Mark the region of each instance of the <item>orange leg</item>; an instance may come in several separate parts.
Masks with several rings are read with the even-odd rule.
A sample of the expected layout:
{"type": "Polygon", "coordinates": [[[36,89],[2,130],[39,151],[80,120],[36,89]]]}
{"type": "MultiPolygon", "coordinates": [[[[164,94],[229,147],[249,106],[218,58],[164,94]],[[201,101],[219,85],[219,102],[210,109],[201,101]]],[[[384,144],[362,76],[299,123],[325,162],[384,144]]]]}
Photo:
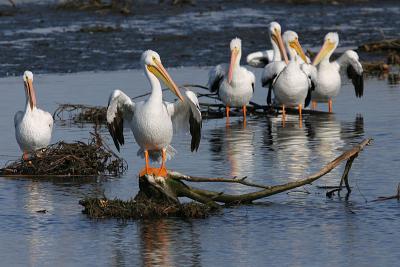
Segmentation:
{"type": "Polygon", "coordinates": [[[283,128],[285,126],[286,114],[285,109],[285,105],[282,105],[282,122],[283,128]]]}
{"type": "Polygon", "coordinates": [[[149,157],[148,150],[146,150],[144,151],[145,159],[145,168],[144,168],[140,171],[139,176],[141,177],[148,174],[152,174],[151,169],[149,165],[149,157]]]}
{"type": "Polygon", "coordinates": [[[245,104],[243,107],[243,112],[244,126],[246,126],[246,117],[247,109],[245,104]]]}
{"type": "Polygon", "coordinates": [[[330,114],[332,111],[332,99],[329,99],[328,104],[328,108],[330,114]]]}
{"type": "Polygon", "coordinates": [[[167,177],[167,170],[165,166],[166,156],[166,149],[164,149],[166,148],[162,149],[162,163],[160,168],[157,174],[157,176],[166,177],[167,177]]]}
{"type": "Polygon", "coordinates": [[[229,122],[229,118],[230,108],[229,106],[226,106],[226,123],[228,127],[229,122]]]}
{"type": "Polygon", "coordinates": [[[30,160],[29,159],[29,153],[25,151],[24,150],[23,155],[22,157],[24,161],[30,160]]]}
{"type": "Polygon", "coordinates": [[[317,102],[316,101],[312,101],[312,109],[315,110],[317,109],[317,102]]]}
{"type": "Polygon", "coordinates": [[[302,128],[302,105],[300,104],[298,105],[299,119],[299,127],[302,128]]]}

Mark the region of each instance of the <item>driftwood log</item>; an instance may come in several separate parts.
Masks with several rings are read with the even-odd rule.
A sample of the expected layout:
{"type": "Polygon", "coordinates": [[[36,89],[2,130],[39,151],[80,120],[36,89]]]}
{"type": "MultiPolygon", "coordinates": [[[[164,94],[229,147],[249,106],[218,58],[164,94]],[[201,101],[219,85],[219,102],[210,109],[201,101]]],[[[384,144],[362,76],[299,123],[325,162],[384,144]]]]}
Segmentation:
{"type": "MultiPolygon", "coordinates": [[[[78,104],[71,104],[67,103],[65,104],[59,104],[58,108],[53,113],[53,118],[56,120],[69,120],[75,123],[85,123],[106,124],[106,116],[107,108],[103,106],[94,106],[78,104]]],[[[218,119],[226,116],[225,107],[218,99],[217,94],[216,93],[205,93],[198,93],[199,100],[204,99],[219,101],[217,102],[219,103],[199,102],[203,119],[218,119]]],[[[281,111],[281,107],[277,105],[261,105],[251,101],[247,106],[247,114],[257,116],[278,116],[281,111]]],[[[301,113],[312,115],[329,115],[330,113],[324,111],[305,109],[301,113]]],[[[209,91],[207,87],[200,85],[187,84],[180,86],[184,88],[196,88],[209,91]]],[[[239,117],[243,116],[241,109],[233,109],[229,112],[231,117],[239,117]]],[[[296,108],[286,107],[286,114],[298,114],[298,109],[296,108]]],[[[145,93],[132,98],[133,101],[150,95],[150,93],[145,93]]],[[[163,89],[164,91],[169,89],[163,89]]]]}
{"type": "Polygon", "coordinates": [[[177,172],[170,171],[167,178],[149,176],[147,175],[139,178],[140,191],[143,191],[149,198],[154,196],[157,198],[162,197],[177,202],[179,197],[186,197],[201,203],[213,206],[218,208],[218,203],[229,204],[233,204],[250,203],[256,200],[283,192],[312,183],[331,171],[345,161],[347,162],[339,185],[337,191],[341,191],[343,182],[349,193],[351,192],[348,175],[354,160],[363,149],[363,148],[371,143],[372,139],[365,139],[360,143],[344,153],[326,165],[317,172],[309,176],[299,180],[280,185],[268,186],[252,183],[247,181],[247,177],[230,179],[222,178],[204,178],[185,175],[177,172]],[[245,194],[236,195],[226,194],[225,193],[201,189],[190,186],[182,181],[191,182],[213,182],[236,183],[251,187],[261,188],[261,190],[245,194]]]}
{"type": "Polygon", "coordinates": [[[371,143],[372,139],[368,138],[352,148],[346,151],[315,173],[305,178],[284,184],[268,186],[247,181],[247,177],[237,178],[207,178],[185,175],[171,170],[166,178],[150,175],[146,175],[139,177],[139,191],[135,198],[127,201],[116,200],[110,200],[104,197],[98,198],[88,198],[79,202],[85,208],[83,212],[94,218],[114,217],[128,219],[148,218],[173,216],[194,218],[204,217],[221,208],[221,204],[230,205],[250,204],[254,201],[297,188],[312,183],[330,172],[342,163],[346,161],[346,165],[338,187],[332,189],[331,193],[342,190],[345,187],[350,195],[351,189],[349,183],[349,172],[355,159],[364,148],[371,143]],[[189,185],[189,183],[233,183],[245,186],[260,189],[253,192],[235,195],[222,192],[200,189],[189,185]],[[193,200],[192,205],[181,204],[179,200],[182,196],[193,200]]]}

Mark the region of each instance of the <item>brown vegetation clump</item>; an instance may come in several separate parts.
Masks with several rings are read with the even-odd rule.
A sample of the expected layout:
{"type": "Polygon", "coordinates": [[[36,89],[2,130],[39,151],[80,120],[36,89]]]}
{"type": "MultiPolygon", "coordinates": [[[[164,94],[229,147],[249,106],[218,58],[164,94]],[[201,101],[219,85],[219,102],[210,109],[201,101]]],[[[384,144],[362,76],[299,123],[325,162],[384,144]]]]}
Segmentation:
{"type": "Polygon", "coordinates": [[[118,175],[122,173],[126,170],[126,164],[124,160],[120,158],[110,149],[104,145],[98,134],[93,134],[92,138],[86,143],[79,141],[72,143],[68,143],[61,141],[51,145],[34,153],[29,160],[20,159],[9,164],[0,170],[0,174],[4,176],[22,175],[37,176],[77,176],[100,175],[118,175]]]}
{"type": "Polygon", "coordinates": [[[118,199],[111,200],[104,197],[99,198],[86,198],[78,202],[85,208],[82,212],[92,218],[98,219],[99,218],[137,219],[146,219],[170,217],[191,218],[207,218],[213,211],[213,209],[206,205],[193,202],[181,204],[179,203],[158,202],[147,199],[136,200],[132,199],[125,201],[118,199]]]}

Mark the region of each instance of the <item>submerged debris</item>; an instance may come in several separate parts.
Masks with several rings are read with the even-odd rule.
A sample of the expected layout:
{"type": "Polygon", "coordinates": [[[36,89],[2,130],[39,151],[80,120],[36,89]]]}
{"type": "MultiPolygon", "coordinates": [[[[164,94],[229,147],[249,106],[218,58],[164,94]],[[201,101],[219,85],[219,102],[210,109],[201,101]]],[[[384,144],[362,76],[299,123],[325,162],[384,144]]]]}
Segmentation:
{"type": "Polygon", "coordinates": [[[363,67],[366,74],[372,75],[376,75],[381,76],[387,74],[392,74],[396,73],[397,68],[394,66],[400,64],[400,39],[383,39],[383,40],[367,43],[359,46],[358,51],[365,52],[371,54],[378,58],[373,61],[368,61],[362,62],[363,67]]]}
{"type": "Polygon", "coordinates": [[[110,26],[99,25],[95,25],[95,26],[82,27],[79,31],[83,33],[105,33],[114,32],[118,32],[122,31],[122,28],[118,26],[114,27],[110,26]]]}
{"type": "Polygon", "coordinates": [[[58,9],[77,10],[90,10],[107,12],[110,11],[118,12],[122,14],[127,15],[131,13],[132,5],[132,0],[63,0],[57,7],[58,9]]]}
{"type": "Polygon", "coordinates": [[[68,143],[61,141],[51,145],[44,149],[40,150],[33,154],[29,160],[25,160],[21,159],[11,163],[0,169],[0,175],[6,176],[21,175],[44,176],[54,175],[71,176],[77,176],[98,175],[102,174],[109,175],[118,175],[124,172],[127,168],[124,160],[120,158],[110,149],[104,145],[99,134],[92,134],[92,138],[86,143],[79,141],[72,143],[68,143]]]}
{"type": "Polygon", "coordinates": [[[377,41],[364,44],[359,47],[360,50],[366,52],[389,51],[388,50],[392,51],[396,51],[400,52],[400,39],[386,39],[378,41],[377,41]]]}
{"type": "Polygon", "coordinates": [[[146,219],[170,217],[193,218],[207,218],[213,211],[209,206],[193,202],[181,204],[171,203],[163,203],[145,199],[137,200],[132,199],[125,201],[118,199],[111,200],[104,197],[100,198],[85,198],[78,203],[84,207],[83,213],[88,215],[91,218],[107,218],[130,219],[146,219]]]}

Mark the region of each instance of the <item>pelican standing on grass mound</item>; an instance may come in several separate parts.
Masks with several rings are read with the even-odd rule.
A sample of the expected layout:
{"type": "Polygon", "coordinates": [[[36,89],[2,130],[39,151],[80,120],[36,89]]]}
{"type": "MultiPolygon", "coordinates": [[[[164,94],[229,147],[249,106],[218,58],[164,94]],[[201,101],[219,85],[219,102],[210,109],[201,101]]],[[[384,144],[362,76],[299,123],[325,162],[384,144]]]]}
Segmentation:
{"type": "MultiPolygon", "coordinates": [[[[282,62],[273,66],[266,66],[263,78],[263,84],[270,84],[273,89],[276,103],[282,106],[282,122],[284,123],[286,119],[285,107],[297,106],[299,111],[300,128],[302,124],[302,108],[308,106],[311,98],[311,91],[313,88],[313,84],[310,79],[310,74],[304,71],[297,55],[299,55],[305,63],[307,60],[300,44],[296,33],[292,31],[286,31],[283,36],[284,41],[289,54],[289,61],[286,65],[282,62]]],[[[284,49],[283,54],[287,53],[284,49]]]]}
{"type": "Polygon", "coordinates": [[[175,149],[170,145],[174,130],[183,129],[189,129],[192,137],[191,144],[191,151],[197,150],[199,146],[201,137],[202,118],[197,97],[192,91],[187,90],[183,96],[180,91],[163,66],[158,53],[148,50],[142,54],[141,61],[144,71],[152,87],[152,92],[147,100],[135,103],[125,94],[119,90],[113,91],[109,99],[107,111],[107,122],[109,131],[118,150],[124,143],[123,129],[125,124],[131,129],[137,143],[140,147],[138,154],[145,157],[145,168],[138,174],[142,176],[146,174],[167,177],[167,170],[164,163],[176,153],[175,149]],[[166,85],[179,99],[174,103],[163,101],[161,84],[158,79],[161,79],[166,85]],[[161,168],[151,168],[149,164],[149,158],[154,161],[161,161],[161,168]]]}
{"type": "Polygon", "coordinates": [[[244,124],[246,121],[246,106],[250,101],[253,95],[254,91],[255,77],[253,73],[245,68],[240,66],[240,62],[242,53],[241,42],[240,38],[235,38],[230,43],[231,57],[230,64],[220,64],[210,70],[209,77],[208,86],[211,92],[217,92],[220,99],[226,106],[226,113],[227,121],[228,123],[230,108],[233,107],[243,107],[244,124]]]}
{"type": "Polygon", "coordinates": [[[25,71],[23,77],[26,99],[26,107],[25,111],[19,111],[15,114],[14,119],[15,133],[17,142],[23,152],[23,157],[26,161],[31,153],[39,149],[47,147],[49,144],[51,139],[53,124],[53,118],[50,113],[37,108],[35,91],[33,85],[33,74],[29,71],[25,71]]]}
{"type": "Polygon", "coordinates": [[[346,70],[348,77],[352,80],[355,90],[356,97],[362,97],[364,88],[363,81],[363,69],[357,53],[351,50],[347,50],[343,55],[339,57],[336,61],[330,62],[330,57],[338,45],[339,41],[338,33],[330,32],[325,36],[323,45],[313,62],[313,66],[317,66],[318,80],[316,88],[312,95],[312,106],[315,110],[318,102],[328,103],[329,112],[332,112],[332,99],[338,95],[341,87],[341,81],[340,70],[346,70]]]}

